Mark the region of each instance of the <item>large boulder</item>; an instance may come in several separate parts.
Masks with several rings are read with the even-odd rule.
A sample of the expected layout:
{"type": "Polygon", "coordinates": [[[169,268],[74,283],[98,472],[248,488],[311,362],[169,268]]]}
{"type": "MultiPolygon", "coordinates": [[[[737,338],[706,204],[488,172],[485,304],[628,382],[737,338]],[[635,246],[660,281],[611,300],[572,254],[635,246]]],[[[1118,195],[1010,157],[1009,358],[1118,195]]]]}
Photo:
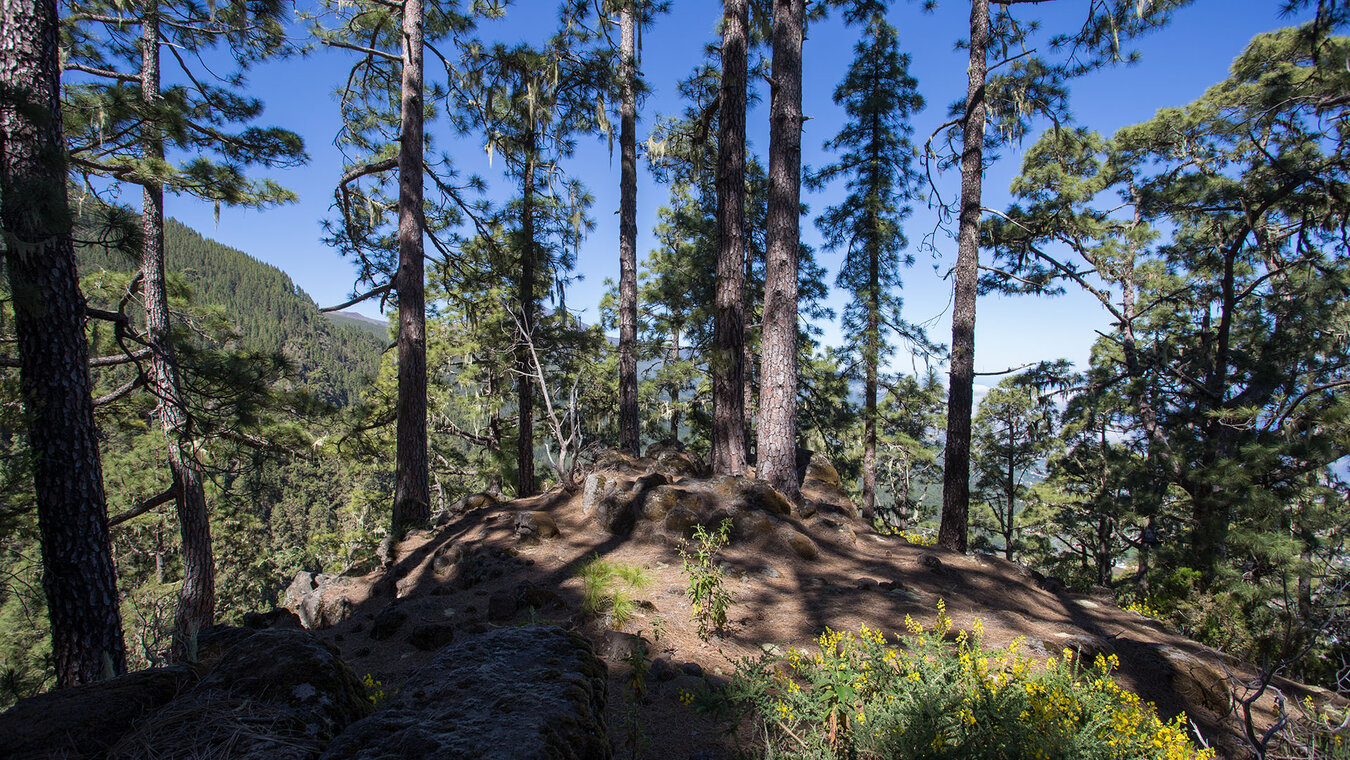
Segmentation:
{"type": "Polygon", "coordinates": [[[511,760],[608,760],[612,752],[604,723],[607,671],[585,638],[553,626],[534,626],[499,628],[445,648],[429,664],[409,677],[384,709],[352,725],[329,745],[320,760],[391,760],[395,758],[511,760]]]}
{"type": "Polygon", "coordinates": [[[819,559],[819,549],[811,538],[796,530],[792,525],[784,523],[779,525],[774,534],[775,541],[783,548],[787,549],[803,560],[812,561],[819,559]]]}
{"type": "Polygon", "coordinates": [[[700,459],[687,450],[678,440],[668,439],[650,445],[644,457],[652,462],[656,470],[673,477],[701,477],[707,475],[707,468],[700,459]]]}
{"type": "Polygon", "coordinates": [[[801,480],[801,491],[805,510],[799,509],[800,516],[806,517],[815,512],[840,514],[850,518],[858,517],[858,510],[844,490],[840,476],[828,459],[821,454],[798,449],[798,473],[801,480]]]}
{"type": "Polygon", "coordinates": [[[786,516],[792,513],[792,503],[788,498],[771,486],[768,482],[752,478],[743,478],[731,476],[718,476],[707,481],[706,486],[729,511],[759,510],[775,515],[786,516]]]}
{"type": "Polygon", "coordinates": [[[53,691],[22,700],[0,715],[0,755],[13,760],[103,758],[110,747],[130,731],[139,719],[168,703],[197,680],[197,673],[182,665],[140,671],[112,679],[87,685],[53,691]]]}
{"type": "Polygon", "coordinates": [[[124,735],[108,753],[109,760],[137,760],[170,757],[226,757],[236,760],[307,760],[315,756],[335,735],[372,711],[363,684],[331,647],[303,631],[259,630],[227,652],[216,666],[192,688],[139,723],[136,729],[124,735]]]}
{"type": "Polygon", "coordinates": [[[660,473],[650,473],[631,480],[625,479],[608,472],[595,472],[587,476],[583,486],[581,505],[583,516],[595,522],[613,535],[627,535],[631,533],[639,513],[641,505],[649,493],[669,483],[669,479],[660,473]]]}
{"type": "Polygon", "coordinates": [[[625,482],[611,472],[593,472],[585,478],[583,485],[581,505],[583,516],[598,523],[608,531],[617,533],[631,528],[633,520],[631,498],[624,498],[626,494],[625,482]]]}
{"type": "Polygon", "coordinates": [[[351,581],[337,576],[302,571],[297,573],[292,582],[283,594],[282,607],[296,614],[304,628],[313,630],[335,625],[350,616],[354,607],[344,591],[351,581]]]}
{"type": "Polygon", "coordinates": [[[542,540],[557,537],[560,533],[556,522],[550,513],[545,511],[525,511],[517,513],[514,519],[514,528],[516,539],[524,543],[538,543],[542,540]]]}

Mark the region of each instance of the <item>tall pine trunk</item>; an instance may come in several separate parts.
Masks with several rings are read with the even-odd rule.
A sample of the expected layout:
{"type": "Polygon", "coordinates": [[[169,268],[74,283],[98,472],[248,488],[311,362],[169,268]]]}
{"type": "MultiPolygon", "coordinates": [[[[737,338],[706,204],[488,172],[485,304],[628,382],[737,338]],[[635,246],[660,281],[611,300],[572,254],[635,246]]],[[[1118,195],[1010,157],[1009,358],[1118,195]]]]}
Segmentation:
{"type": "MultiPolygon", "coordinates": [[[[670,438],[678,443],[680,430],[681,416],[679,409],[680,387],[678,383],[672,382],[667,390],[671,407],[670,438]]],[[[679,362],[681,357],[681,335],[679,327],[672,330],[672,363],[679,362]]]]}
{"type": "Polygon", "coordinates": [[[396,478],[392,533],[397,539],[408,529],[427,523],[430,517],[429,471],[427,449],[427,402],[423,214],[423,147],[424,133],[423,90],[424,0],[404,0],[402,22],[404,40],[401,85],[401,106],[398,163],[399,178],[398,267],[395,277],[398,300],[398,384],[396,450],[396,478]]]}
{"type": "MultiPolygon", "coordinates": [[[[536,318],[536,297],[534,288],[536,276],[535,205],[535,167],[537,148],[534,133],[530,132],[526,138],[526,165],[522,183],[521,240],[519,279],[517,283],[517,301],[521,312],[520,327],[532,341],[536,318]]],[[[533,438],[534,378],[528,350],[522,346],[517,349],[516,365],[518,397],[517,477],[516,498],[533,496],[536,491],[533,438]]]]}
{"type": "Polygon", "coordinates": [[[715,282],[714,349],[711,363],[713,406],[711,465],[714,472],[741,476],[746,470],[745,361],[745,233],[744,229],[748,11],[748,0],[725,0],[723,18],[722,65],[718,117],[719,128],[716,179],[718,246],[715,282]]]}
{"type": "Polygon", "coordinates": [[[1188,489],[1192,504],[1192,565],[1201,572],[1202,585],[1206,589],[1218,579],[1220,567],[1227,555],[1227,542],[1231,518],[1232,497],[1219,474],[1224,471],[1237,445],[1232,427],[1223,414],[1212,413],[1226,411],[1232,356],[1232,334],[1238,299],[1236,273],[1238,248],[1230,247],[1223,251],[1223,271],[1219,281],[1220,299],[1214,339],[1214,357],[1204,379],[1208,399],[1196,411],[1205,414],[1204,430],[1208,443],[1200,460],[1202,478],[1188,489]]]}
{"type": "Polygon", "coordinates": [[[938,540],[940,546],[964,553],[968,547],[970,449],[974,367],[974,344],[983,168],[983,146],[985,123],[985,82],[987,74],[987,49],[989,38],[989,0],[973,0],[970,21],[971,29],[967,103],[963,126],[963,151],[961,161],[961,192],[952,334],[952,359],[949,380],[948,419],[944,461],[943,505],[938,540]]]}
{"type": "MultiPolygon", "coordinates": [[[[178,661],[194,656],[197,633],[214,623],[215,601],[215,571],[209,520],[202,475],[184,444],[190,445],[191,425],[181,386],[176,349],[172,341],[165,269],[163,204],[163,186],[152,181],[143,186],[142,227],[144,236],[141,267],[147,339],[152,350],[149,378],[154,396],[158,401],[157,414],[166,442],[166,456],[176,490],[176,502],[184,569],[173,626],[171,656],[178,661]]],[[[143,102],[151,108],[160,98],[159,6],[157,0],[147,0],[142,19],[141,61],[141,94],[143,102]]],[[[156,120],[148,119],[142,139],[144,157],[162,163],[165,156],[163,140],[156,120]]]]}
{"type": "Polygon", "coordinates": [[[873,524],[876,508],[877,460],[877,413],[880,342],[880,267],[878,247],[875,242],[870,246],[868,307],[864,354],[865,363],[864,394],[864,426],[862,486],[862,516],[869,527],[873,524]]]}
{"type": "Polygon", "coordinates": [[[798,251],[799,247],[802,109],[802,53],[805,13],[805,0],[774,0],[772,53],[768,207],[767,214],[765,296],[762,337],[760,410],[757,421],[757,475],[795,501],[800,497],[796,466],[796,412],[798,289],[798,251]]]}
{"type": "Polygon", "coordinates": [[[620,265],[619,410],[620,450],[636,455],[640,447],[638,405],[638,384],[636,350],[637,338],[637,261],[636,252],[637,230],[636,212],[637,196],[635,20],[633,5],[637,0],[631,0],[620,11],[621,42],[620,55],[620,74],[622,93],[620,139],[621,161],[619,243],[620,265]]]}
{"type": "Polygon", "coordinates": [[[27,102],[0,99],[0,225],[9,233],[3,247],[13,302],[20,367],[20,389],[26,412],[43,564],[43,584],[52,632],[52,660],[58,687],[68,687],[125,672],[126,663],[88,369],[84,330],[85,304],[78,283],[66,195],[65,148],[61,123],[57,9],[54,0],[6,0],[0,7],[0,85],[11,97],[22,94],[27,102]]]}

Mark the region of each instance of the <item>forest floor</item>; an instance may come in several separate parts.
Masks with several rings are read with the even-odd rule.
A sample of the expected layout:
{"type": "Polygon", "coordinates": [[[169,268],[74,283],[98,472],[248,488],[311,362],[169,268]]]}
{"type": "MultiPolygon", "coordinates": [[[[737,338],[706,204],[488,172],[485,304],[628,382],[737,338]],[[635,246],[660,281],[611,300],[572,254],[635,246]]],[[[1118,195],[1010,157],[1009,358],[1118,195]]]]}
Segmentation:
{"type": "MultiPolygon", "coordinates": [[[[618,758],[632,756],[625,724],[639,727],[642,757],[677,760],[731,757],[737,744],[755,741],[746,728],[734,734],[679,700],[680,690],[690,690],[701,680],[683,671],[701,671],[711,682],[726,681],[738,659],[795,648],[813,650],[814,639],[827,628],[856,632],[863,625],[889,633],[904,631],[906,615],[931,626],[941,599],[956,628],[970,628],[977,618],[983,621],[986,648],[999,648],[1025,636],[1027,650],[1043,659],[1073,647],[1087,655],[1116,653],[1120,661],[1118,682],[1156,705],[1164,720],[1183,712],[1222,756],[1245,757],[1227,701],[1232,677],[1251,678],[1254,670],[1225,655],[1168,631],[1158,622],[1116,607],[1110,599],[1043,590],[1023,566],[986,555],[964,556],[873,533],[854,520],[855,531],[812,532],[821,556],[812,562],[788,552],[734,544],[722,551],[732,601],[727,629],[705,641],[697,635],[679,553],[669,542],[615,537],[581,514],[581,495],[556,491],[468,512],[439,529],[412,534],[396,549],[397,605],[410,616],[398,634],[379,642],[369,636],[376,614],[392,602],[388,571],[343,580],[342,592],[356,607],[349,619],[316,633],[339,648],[358,675],[368,674],[392,689],[436,654],[412,647],[406,634],[418,623],[452,623],[456,639],[497,626],[550,621],[586,634],[609,664],[609,725],[618,758]],[[632,668],[622,660],[623,642],[600,620],[582,613],[581,567],[594,556],[647,569],[652,580],[634,596],[643,601],[625,629],[648,640],[650,657],[670,663],[677,676],[667,681],[648,677],[646,699],[634,704],[627,694],[632,668]],[[492,596],[512,594],[524,580],[551,592],[552,603],[488,620],[492,596]],[[553,516],[561,535],[531,546],[518,541],[514,528],[516,513],[541,510],[553,516]],[[451,551],[473,553],[472,577],[438,575],[436,557],[451,551]]],[[[1311,691],[1290,682],[1279,683],[1289,697],[1299,699],[1311,691]]],[[[1258,703],[1258,715],[1271,716],[1273,704],[1268,696],[1258,703]]],[[[808,533],[804,520],[786,518],[808,533]]]]}

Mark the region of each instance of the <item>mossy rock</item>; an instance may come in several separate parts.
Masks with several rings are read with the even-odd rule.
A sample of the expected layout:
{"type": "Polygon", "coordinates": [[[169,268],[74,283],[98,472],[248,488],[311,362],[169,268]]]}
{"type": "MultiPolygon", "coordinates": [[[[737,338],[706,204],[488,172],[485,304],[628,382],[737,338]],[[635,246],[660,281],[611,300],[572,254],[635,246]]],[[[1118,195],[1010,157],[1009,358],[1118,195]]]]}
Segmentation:
{"type": "Polygon", "coordinates": [[[803,560],[812,561],[819,559],[819,549],[812,539],[788,524],[781,524],[774,533],[775,540],[785,548],[791,551],[803,560]]]}
{"type": "Polygon", "coordinates": [[[439,758],[608,760],[613,756],[605,723],[607,670],[585,638],[554,626],[507,627],[475,636],[441,650],[429,664],[407,678],[385,708],[351,726],[328,746],[320,760],[373,760],[385,758],[439,758]]]}

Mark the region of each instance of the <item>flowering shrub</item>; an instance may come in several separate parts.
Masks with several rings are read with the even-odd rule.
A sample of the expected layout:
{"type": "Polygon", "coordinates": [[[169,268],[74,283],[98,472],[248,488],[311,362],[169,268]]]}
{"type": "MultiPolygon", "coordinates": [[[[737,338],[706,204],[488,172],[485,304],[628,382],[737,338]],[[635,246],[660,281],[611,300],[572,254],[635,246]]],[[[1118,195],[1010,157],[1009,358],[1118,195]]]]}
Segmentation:
{"type": "Polygon", "coordinates": [[[384,684],[370,673],[366,673],[362,678],[362,682],[366,689],[367,693],[366,699],[377,709],[381,708],[398,692],[397,688],[390,688],[386,691],[384,684]]]}
{"type": "Polygon", "coordinates": [[[936,537],[929,532],[913,531],[909,531],[889,525],[882,525],[878,528],[878,532],[883,535],[894,536],[898,537],[913,545],[924,546],[934,546],[936,543],[936,537]]]}
{"type": "Polygon", "coordinates": [[[936,537],[927,534],[915,531],[916,532],[901,532],[899,535],[910,544],[921,546],[934,546],[936,543],[936,537]]]}
{"type": "Polygon", "coordinates": [[[765,657],[741,661],[726,694],[731,703],[762,721],[770,745],[765,756],[804,758],[997,758],[1009,760],[1210,760],[1213,751],[1196,749],[1188,739],[1184,715],[1164,724],[1149,705],[1117,685],[1110,675],[1119,664],[1115,657],[1099,657],[1091,667],[1082,667],[1070,650],[1040,666],[1024,651],[1021,637],[1003,651],[985,652],[980,645],[982,626],[977,620],[973,632],[959,631],[950,642],[951,624],[940,601],[938,622],[929,630],[907,617],[908,634],[891,646],[880,632],[864,627],[857,633],[826,631],[817,640],[815,653],[792,649],[785,658],[765,657]]]}
{"type": "Polygon", "coordinates": [[[1123,610],[1134,612],[1144,617],[1159,620],[1163,620],[1163,614],[1153,607],[1148,600],[1143,599],[1129,602],[1122,606],[1123,610]]]}

